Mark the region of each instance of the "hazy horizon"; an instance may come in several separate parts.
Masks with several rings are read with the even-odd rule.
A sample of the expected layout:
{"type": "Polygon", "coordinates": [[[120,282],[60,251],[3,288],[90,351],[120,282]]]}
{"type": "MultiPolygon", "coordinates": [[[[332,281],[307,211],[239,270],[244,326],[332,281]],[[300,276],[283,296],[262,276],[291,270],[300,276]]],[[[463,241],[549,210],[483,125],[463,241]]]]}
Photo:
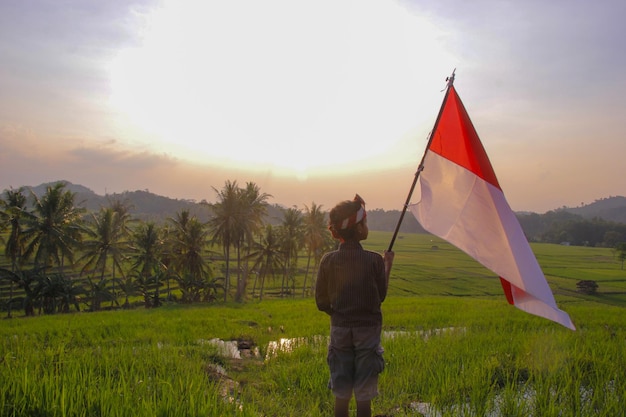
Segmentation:
{"type": "Polygon", "coordinates": [[[623,116],[626,81],[614,73],[626,63],[621,44],[626,35],[621,19],[626,13],[626,3],[620,0],[529,2],[376,0],[323,0],[306,4],[281,0],[228,2],[183,0],[116,0],[101,2],[35,0],[0,4],[0,189],[63,180],[87,186],[99,194],[145,189],[174,198],[211,201],[226,181],[255,182],[279,204],[300,206],[316,203],[328,207],[359,192],[371,208],[402,209],[441,103],[446,78],[456,68],[455,86],[477,130],[512,210],[542,213],[563,206],[574,207],[607,197],[626,194],[622,168],[626,147],[626,120],[623,116]]]}
{"type": "MultiPolygon", "coordinates": [[[[127,192],[145,191],[159,196],[168,198],[195,202],[198,203],[204,200],[208,202],[215,202],[216,198],[209,198],[198,199],[181,196],[177,197],[158,193],[148,188],[142,188],[118,190],[106,190],[99,192],[88,185],[84,183],[71,181],[64,179],[60,179],[34,184],[22,184],[11,188],[24,187],[37,187],[46,184],[53,184],[66,181],[74,185],[84,187],[101,197],[117,195],[127,192]]],[[[343,199],[349,199],[354,196],[338,196],[336,200],[328,199],[328,205],[319,201],[311,201],[307,203],[301,203],[289,202],[274,195],[270,195],[267,201],[269,204],[282,206],[286,208],[295,207],[302,209],[306,206],[310,207],[313,202],[317,205],[321,205],[324,210],[330,210],[335,203],[343,199]]],[[[533,212],[539,214],[545,214],[545,212],[560,209],[564,207],[569,208],[577,208],[583,206],[589,205],[601,200],[615,197],[620,198],[626,198],[626,196],[620,195],[606,195],[608,196],[599,197],[591,201],[581,202],[577,205],[571,206],[561,205],[550,208],[544,211],[520,210],[514,210],[517,212],[533,212]]],[[[367,204],[369,210],[381,209],[386,211],[395,210],[401,211],[404,205],[404,201],[396,207],[387,208],[374,206],[370,204],[367,204]]],[[[245,183],[238,182],[239,186],[244,187],[245,183]]],[[[262,187],[260,192],[267,192],[262,187]]],[[[215,197],[215,193],[212,189],[213,195],[215,197]]],[[[217,191],[221,188],[216,187],[217,191]]],[[[407,195],[409,190],[407,188],[407,195]]]]}

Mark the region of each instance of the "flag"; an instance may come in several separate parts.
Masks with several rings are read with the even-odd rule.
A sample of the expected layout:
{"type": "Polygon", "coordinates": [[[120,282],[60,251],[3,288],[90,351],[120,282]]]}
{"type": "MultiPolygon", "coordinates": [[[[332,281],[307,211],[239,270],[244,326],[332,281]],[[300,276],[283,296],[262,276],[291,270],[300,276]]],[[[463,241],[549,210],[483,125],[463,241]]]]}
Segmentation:
{"type": "Polygon", "coordinates": [[[451,82],[450,83],[421,165],[420,179],[421,201],[408,207],[424,229],[456,246],[499,276],[507,301],[523,311],[554,321],[575,331],[574,325],[568,314],[557,307],[551,290],[516,217],[506,200],[484,148],[464,107],[451,82]]]}

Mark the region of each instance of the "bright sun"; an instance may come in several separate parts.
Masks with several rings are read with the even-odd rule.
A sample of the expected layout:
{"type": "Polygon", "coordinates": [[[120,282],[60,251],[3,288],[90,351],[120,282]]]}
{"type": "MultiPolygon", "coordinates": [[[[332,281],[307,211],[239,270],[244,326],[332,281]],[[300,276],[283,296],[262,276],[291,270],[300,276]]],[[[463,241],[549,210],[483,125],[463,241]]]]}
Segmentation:
{"type": "MultiPolygon", "coordinates": [[[[305,3],[282,0],[231,2],[173,1],[143,17],[140,46],[120,51],[111,66],[112,102],[151,142],[155,150],[193,161],[276,169],[302,176],[339,164],[390,163],[385,153],[397,153],[419,122],[420,104],[416,99],[424,96],[420,79],[424,76],[423,49],[440,55],[439,65],[429,71],[440,77],[452,68],[451,60],[439,45],[439,32],[429,23],[416,17],[397,4],[386,2],[354,2],[331,0],[305,3]]],[[[426,101],[429,111],[422,115],[427,124],[432,121],[432,101],[426,101]]],[[[400,152],[394,160],[402,162],[406,155],[400,152]]]]}

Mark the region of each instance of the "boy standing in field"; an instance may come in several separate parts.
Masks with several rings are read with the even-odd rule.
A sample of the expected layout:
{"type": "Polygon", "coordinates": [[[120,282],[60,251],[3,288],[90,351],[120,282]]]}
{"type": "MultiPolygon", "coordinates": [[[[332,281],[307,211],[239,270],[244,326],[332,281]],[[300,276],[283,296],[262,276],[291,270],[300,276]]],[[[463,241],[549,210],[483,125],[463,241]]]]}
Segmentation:
{"type": "Polygon", "coordinates": [[[320,263],[315,296],[318,309],[330,315],[331,327],[327,361],[330,369],[330,380],[329,385],[335,397],[334,417],[348,417],[350,399],[354,393],[358,417],[371,417],[371,401],[378,393],[378,375],[384,368],[383,349],[380,344],[382,324],[381,304],[386,297],[389,277],[393,261],[394,252],[385,252],[384,257],[377,253],[364,250],[360,242],[368,237],[368,229],[366,219],[365,203],[357,193],[353,201],[347,200],[339,203],[330,211],[329,228],[334,238],[340,240],[339,249],[324,255],[320,263]]]}

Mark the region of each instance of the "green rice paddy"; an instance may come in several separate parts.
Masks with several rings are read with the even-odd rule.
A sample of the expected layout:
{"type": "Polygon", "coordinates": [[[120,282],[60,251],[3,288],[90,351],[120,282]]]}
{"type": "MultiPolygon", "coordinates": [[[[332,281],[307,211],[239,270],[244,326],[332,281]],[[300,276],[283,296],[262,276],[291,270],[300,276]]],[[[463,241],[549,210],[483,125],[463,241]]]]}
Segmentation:
{"type": "MultiPolygon", "coordinates": [[[[506,303],[497,277],[451,246],[429,235],[401,235],[395,244],[396,257],[388,297],[383,306],[386,368],[379,382],[380,395],[373,402],[374,414],[392,416],[617,416],[622,415],[626,388],[624,347],[626,340],[626,273],[609,249],[540,244],[532,246],[553,290],[559,307],[569,313],[578,330],[574,332],[550,321],[524,313],[506,303]],[[580,279],[594,279],[599,285],[596,295],[582,295],[575,290],[580,279]]],[[[326,341],[329,323],[326,315],[317,311],[312,297],[289,299],[272,299],[236,304],[187,305],[171,304],[159,308],[49,315],[0,321],[0,416],[332,416],[333,397],[327,388],[326,341]],[[233,358],[222,355],[212,339],[252,344],[251,357],[233,358]],[[286,349],[268,356],[269,344],[283,340],[299,340],[286,349]]],[[[388,244],[391,234],[372,232],[364,247],[381,252],[388,244]]]]}

